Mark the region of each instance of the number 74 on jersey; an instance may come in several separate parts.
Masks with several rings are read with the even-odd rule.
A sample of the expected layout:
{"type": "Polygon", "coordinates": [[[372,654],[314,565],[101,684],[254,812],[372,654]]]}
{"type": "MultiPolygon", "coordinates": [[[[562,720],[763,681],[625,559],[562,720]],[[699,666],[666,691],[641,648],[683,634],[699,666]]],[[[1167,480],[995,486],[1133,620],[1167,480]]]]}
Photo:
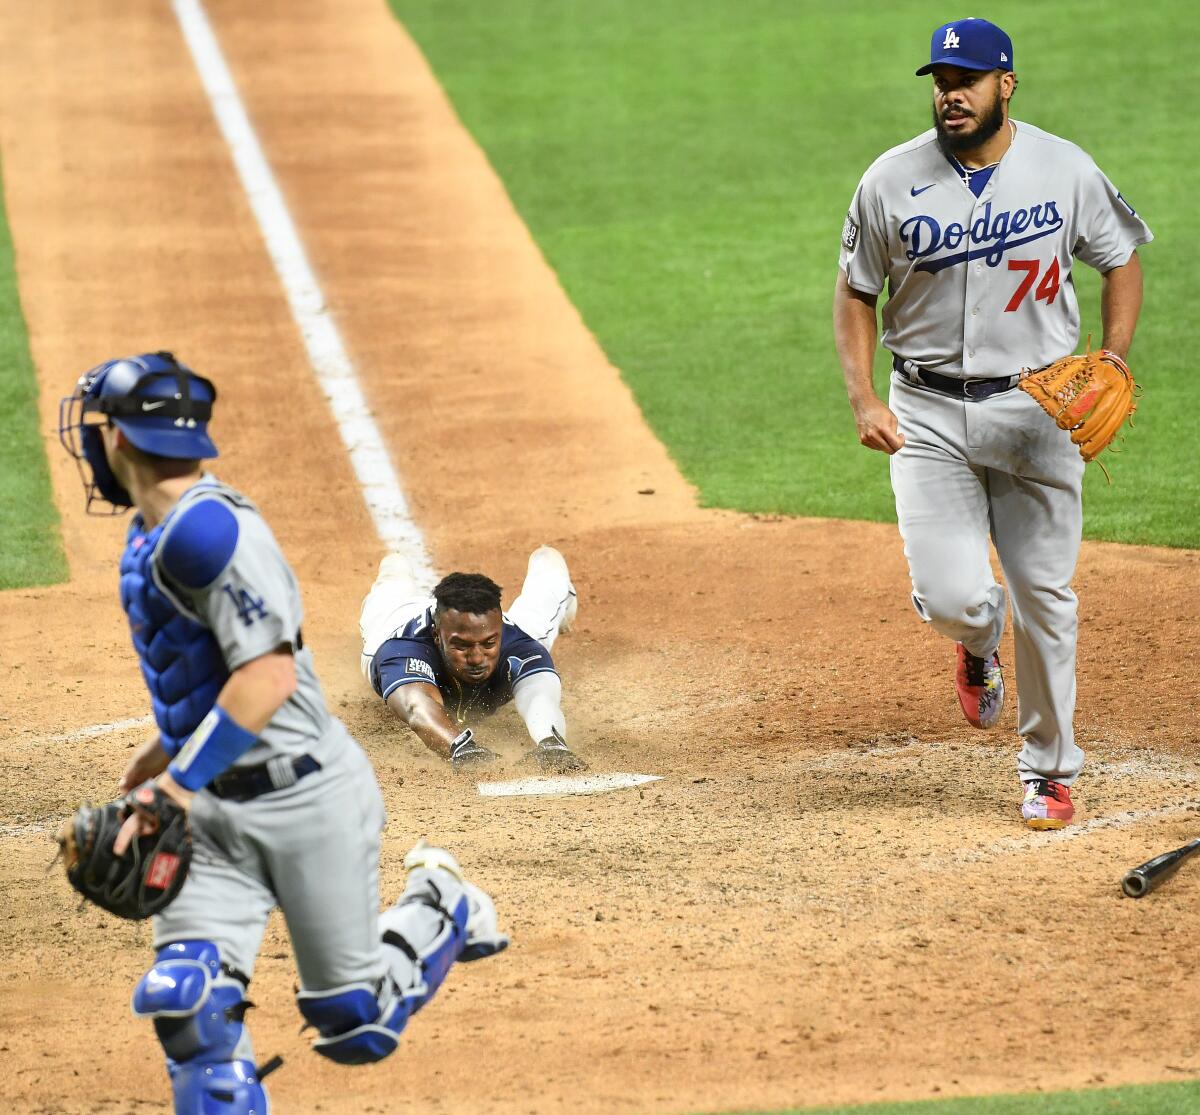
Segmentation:
{"type": "Polygon", "coordinates": [[[1044,301],[1048,305],[1052,305],[1060,289],[1060,265],[1056,255],[1038,280],[1042,262],[1036,259],[1024,260],[1012,259],[1008,261],[1008,270],[1025,273],[1005,308],[1005,312],[1013,312],[1017,310],[1035,285],[1034,296],[1035,301],[1044,301]]]}

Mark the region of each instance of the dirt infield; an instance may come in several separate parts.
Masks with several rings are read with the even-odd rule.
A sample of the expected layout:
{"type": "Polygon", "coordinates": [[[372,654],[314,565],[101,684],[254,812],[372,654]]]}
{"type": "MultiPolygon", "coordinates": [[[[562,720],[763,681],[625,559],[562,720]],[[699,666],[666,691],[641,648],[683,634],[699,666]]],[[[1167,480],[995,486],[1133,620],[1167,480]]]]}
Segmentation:
{"type": "MultiPolygon", "coordinates": [[[[1170,1079],[1200,1075],[1200,972],[1188,917],[1200,896],[1195,870],[1138,904],[1119,897],[1123,868],[1196,835],[1200,822],[1198,554],[1088,544],[1081,562],[1080,734],[1091,760],[1078,786],[1082,823],[1063,834],[1028,834],[1017,823],[1015,712],[987,736],[961,722],[951,684],[951,649],[916,622],[895,528],[870,524],[763,519],[702,510],[580,321],[414,48],[380,2],[212,1],[210,14],[440,568],[482,568],[513,590],[534,545],[551,541],[568,555],[582,599],[579,629],[557,646],[573,739],[596,768],[664,775],[644,789],[576,799],[482,799],[397,728],[358,678],[357,610],[382,552],[169,6],[148,0],[0,7],[2,41],[21,44],[0,69],[0,131],[8,206],[47,432],[78,371],[114,354],[168,346],[218,382],[219,473],[260,502],[305,585],[306,627],[331,704],[372,754],[389,802],[383,889],[397,892],[403,851],[421,833],[451,845],[496,898],[514,945],[504,958],[457,971],[388,1063],[344,1070],[310,1054],[292,998],[294,971],[283,926],[273,920],[251,991],[256,1052],[286,1058],[269,1085],[278,1112],[691,1112],[1170,1079]]],[[[127,996],[149,960],[148,931],[77,906],[57,873],[44,877],[57,821],[82,797],[107,797],[144,727],[70,739],[77,728],[144,715],[147,705],[115,594],[123,521],[85,520],[75,468],[53,444],[49,452],[73,578],[68,585],[0,596],[0,880],[5,898],[0,1055],[8,1112],[78,1113],[168,1110],[170,1092],[150,1027],[130,1016],[127,996]]],[[[504,716],[488,735],[515,757],[522,733],[504,716]]]]}

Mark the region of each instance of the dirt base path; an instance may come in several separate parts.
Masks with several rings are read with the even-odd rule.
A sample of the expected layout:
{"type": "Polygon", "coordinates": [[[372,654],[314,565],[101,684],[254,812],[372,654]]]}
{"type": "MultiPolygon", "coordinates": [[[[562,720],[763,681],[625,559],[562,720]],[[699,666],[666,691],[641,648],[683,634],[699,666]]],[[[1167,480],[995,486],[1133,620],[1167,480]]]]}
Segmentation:
{"type": "MultiPolygon", "coordinates": [[[[515,943],[505,958],[458,971],[388,1063],[351,1072],[312,1056],[292,1000],[293,967],[283,929],[273,922],[253,986],[251,1023],[260,1057],[282,1052],[287,1064],[269,1083],[280,1112],[704,1111],[1178,1078],[1200,1073],[1200,979],[1187,917],[1200,893],[1195,871],[1140,904],[1118,898],[1122,869],[1196,834],[1200,786],[1195,705],[1198,554],[1088,545],[1081,563],[1080,733],[1092,760],[1079,786],[1083,823],[1062,836],[1026,834],[1016,822],[1014,712],[986,737],[963,726],[950,685],[950,649],[915,621],[895,529],[867,524],[770,520],[701,511],[537,253],[482,156],[456,122],[422,60],[380,2],[213,2],[209,11],[440,567],[481,567],[515,589],[532,546],[551,540],[568,554],[582,598],[580,629],[560,644],[573,734],[596,768],[663,774],[643,790],[578,799],[481,799],[397,729],[358,679],[356,617],[381,551],[169,7],[151,0],[123,3],[7,5],[0,12],[2,41],[20,44],[0,71],[0,128],[7,196],[47,431],[75,374],[111,354],[168,346],[219,381],[220,474],[260,502],[306,586],[307,630],[332,704],[373,754],[388,800],[384,893],[398,890],[402,852],[421,833],[451,844],[497,899],[515,943]]],[[[55,824],[81,797],[106,798],[143,727],[72,740],[73,729],[142,715],[146,705],[114,593],[123,522],[85,521],[75,469],[53,445],[50,459],[72,570],[71,584],[0,598],[0,884],[6,897],[6,960],[0,980],[0,1063],[8,1111],[47,1113],[166,1111],[170,1092],[149,1027],[129,1016],[128,993],[149,960],[148,931],[76,906],[58,876],[43,878],[55,824]]],[[[488,737],[514,757],[522,734],[502,716],[488,737]]]]}

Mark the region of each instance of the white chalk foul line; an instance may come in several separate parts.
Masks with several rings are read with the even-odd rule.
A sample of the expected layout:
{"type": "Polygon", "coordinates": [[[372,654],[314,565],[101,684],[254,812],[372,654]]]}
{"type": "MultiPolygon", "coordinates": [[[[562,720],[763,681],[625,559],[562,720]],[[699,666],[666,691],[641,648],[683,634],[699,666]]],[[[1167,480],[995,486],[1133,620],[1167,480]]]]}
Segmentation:
{"type": "Polygon", "coordinates": [[[437,581],[422,533],[410,517],[407,502],[381,435],[370,414],[363,392],[282,194],[254,130],[200,0],[173,0],[173,7],[284,291],[315,373],[330,406],[379,537],[391,553],[403,553],[421,580],[437,581]]]}
{"type": "Polygon", "coordinates": [[[660,780],[662,776],[627,773],[612,773],[580,776],[541,776],[507,781],[478,783],[477,789],[480,795],[496,797],[593,794],[633,787],[660,780]]]}
{"type": "MultiPolygon", "coordinates": [[[[405,555],[418,582],[437,580],[423,535],[410,516],[407,501],[381,435],[370,414],[362,389],[279,187],[239,95],[235,83],[200,0],[172,0],[174,10],[281,283],[319,383],[327,398],[377,532],[389,552],[405,555]]],[[[545,793],[588,793],[599,789],[569,790],[541,790],[545,793]]],[[[654,776],[603,775],[651,780],[654,776]]]]}

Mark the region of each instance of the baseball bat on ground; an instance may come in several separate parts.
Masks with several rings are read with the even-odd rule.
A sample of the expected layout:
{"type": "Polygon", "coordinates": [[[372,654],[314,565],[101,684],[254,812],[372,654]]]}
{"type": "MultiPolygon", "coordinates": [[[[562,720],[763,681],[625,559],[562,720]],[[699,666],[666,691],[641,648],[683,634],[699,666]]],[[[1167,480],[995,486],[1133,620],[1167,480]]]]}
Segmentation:
{"type": "Polygon", "coordinates": [[[1154,889],[1171,876],[1185,860],[1200,850],[1200,839],[1196,839],[1181,847],[1155,857],[1128,872],[1122,880],[1122,891],[1130,898],[1140,898],[1154,889]]]}

